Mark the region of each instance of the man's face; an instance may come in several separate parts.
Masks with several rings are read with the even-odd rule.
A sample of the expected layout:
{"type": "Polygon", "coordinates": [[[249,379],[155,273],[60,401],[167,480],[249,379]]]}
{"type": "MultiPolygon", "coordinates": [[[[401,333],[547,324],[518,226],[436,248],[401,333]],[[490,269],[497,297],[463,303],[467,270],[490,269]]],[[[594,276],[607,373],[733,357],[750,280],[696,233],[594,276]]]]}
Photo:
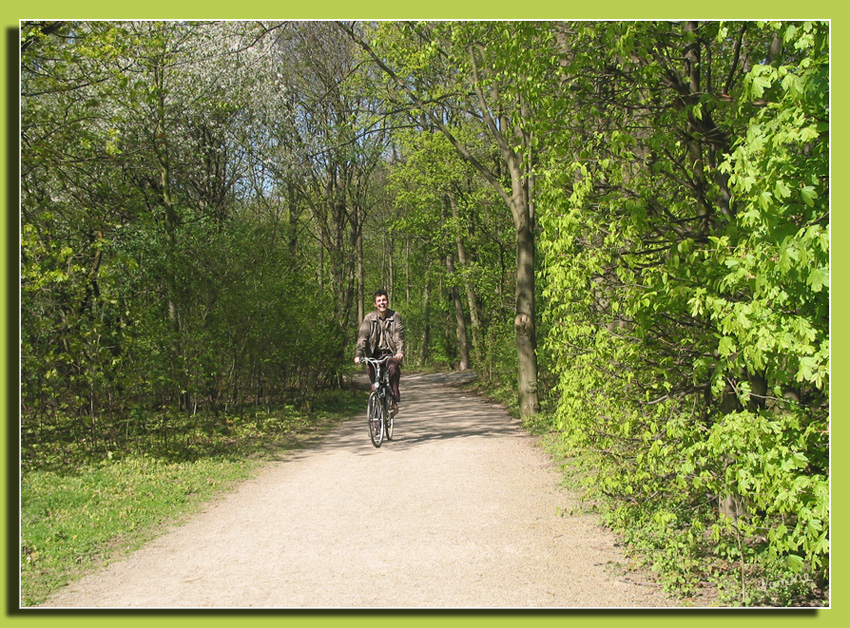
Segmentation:
{"type": "Polygon", "coordinates": [[[383,295],[378,295],[375,299],[375,306],[381,314],[385,313],[388,307],[388,300],[387,296],[383,295]]]}

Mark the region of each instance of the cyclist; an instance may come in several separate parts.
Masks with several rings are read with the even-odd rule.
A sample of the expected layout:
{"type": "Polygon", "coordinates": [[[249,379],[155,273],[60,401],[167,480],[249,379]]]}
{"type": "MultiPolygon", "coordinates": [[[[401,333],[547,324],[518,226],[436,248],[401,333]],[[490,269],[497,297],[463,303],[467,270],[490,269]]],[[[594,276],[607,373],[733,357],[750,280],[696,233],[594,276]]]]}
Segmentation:
{"type": "MultiPolygon", "coordinates": [[[[387,291],[379,288],[373,295],[375,310],[365,316],[359,328],[354,362],[359,364],[364,356],[379,359],[387,355],[391,356],[386,363],[392,398],[391,412],[395,415],[399,411],[400,395],[399,386],[401,362],[404,356],[404,333],[403,324],[399,313],[389,308],[389,301],[387,291]]],[[[375,380],[375,370],[369,363],[369,376],[373,384],[375,380]]]]}

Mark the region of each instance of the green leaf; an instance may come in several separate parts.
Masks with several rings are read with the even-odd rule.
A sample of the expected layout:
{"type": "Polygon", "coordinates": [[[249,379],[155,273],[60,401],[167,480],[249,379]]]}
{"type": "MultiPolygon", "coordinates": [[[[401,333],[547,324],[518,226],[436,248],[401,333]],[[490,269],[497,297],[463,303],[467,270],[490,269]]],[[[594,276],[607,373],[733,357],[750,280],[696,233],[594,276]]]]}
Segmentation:
{"type": "Polygon", "coordinates": [[[762,76],[755,76],[752,81],[752,96],[756,98],[760,98],[764,95],[764,91],[770,87],[771,83],[770,79],[762,76]]]}
{"type": "Polygon", "coordinates": [[[804,564],[803,558],[795,554],[788,554],[785,559],[786,565],[795,573],[799,573],[803,570],[804,564]]]}
{"type": "Polygon", "coordinates": [[[816,294],[821,291],[824,287],[829,288],[829,271],[827,267],[817,267],[810,272],[808,278],[807,283],[816,294]]]}
{"type": "Polygon", "coordinates": [[[815,190],[812,186],[806,186],[801,189],[800,192],[801,197],[806,205],[810,206],[814,206],[814,202],[818,197],[818,196],[815,190]]]}
{"type": "Polygon", "coordinates": [[[731,354],[736,351],[736,346],[734,341],[732,337],[726,336],[722,336],[718,344],[718,351],[722,357],[727,357],[731,354]]]}
{"type": "Polygon", "coordinates": [[[778,179],[775,186],[776,194],[777,198],[787,198],[791,196],[791,191],[781,178],[779,181],[778,179]]]}

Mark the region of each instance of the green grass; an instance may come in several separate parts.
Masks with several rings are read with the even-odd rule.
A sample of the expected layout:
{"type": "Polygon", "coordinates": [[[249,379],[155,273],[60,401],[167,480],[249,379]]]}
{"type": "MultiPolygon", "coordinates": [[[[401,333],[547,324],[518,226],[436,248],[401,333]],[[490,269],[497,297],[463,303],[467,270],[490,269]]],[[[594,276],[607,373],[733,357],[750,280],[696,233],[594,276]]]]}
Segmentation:
{"type": "Polygon", "coordinates": [[[210,458],[187,462],[167,462],[142,456],[133,456],[82,468],[69,475],[53,471],[30,471],[22,477],[21,604],[26,606],[42,602],[49,594],[69,581],[112,557],[133,550],[152,538],[167,524],[193,512],[206,500],[250,476],[259,460],[225,460],[210,458]]]}
{"type": "Polygon", "coordinates": [[[243,417],[226,418],[217,432],[190,422],[172,431],[168,443],[149,440],[140,452],[138,440],[97,456],[71,443],[43,445],[25,459],[21,476],[21,606],[31,606],[44,602],[51,593],[92,570],[139,547],[196,511],[205,503],[253,475],[262,463],[283,450],[303,446],[304,442],[362,409],[364,395],[342,393],[323,398],[310,413],[297,412],[292,406],[243,417]],[[61,452],[61,457],[44,455],[44,451],[61,452]]]}

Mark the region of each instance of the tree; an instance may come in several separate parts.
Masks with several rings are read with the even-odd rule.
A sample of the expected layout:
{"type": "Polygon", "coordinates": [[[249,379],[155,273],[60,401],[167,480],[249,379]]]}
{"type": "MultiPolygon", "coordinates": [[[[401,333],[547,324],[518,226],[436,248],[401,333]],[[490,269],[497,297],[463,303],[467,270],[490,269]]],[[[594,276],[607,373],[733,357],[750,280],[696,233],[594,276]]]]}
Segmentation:
{"type": "Polygon", "coordinates": [[[534,120],[537,107],[551,105],[553,101],[545,96],[548,86],[544,79],[553,68],[547,65],[552,60],[556,42],[550,30],[535,23],[443,23],[385,23],[380,26],[376,39],[372,44],[351,24],[340,25],[386,74],[393,90],[400,90],[413,108],[444,134],[461,156],[476,168],[503,200],[512,217],[516,239],[515,329],[519,407],[523,418],[539,413],[535,287],[535,260],[534,167],[539,137],[535,136],[534,120]],[[501,158],[498,169],[492,167],[461,138],[451,120],[460,118],[477,123],[478,132],[491,141],[501,158]]]}
{"type": "Polygon", "coordinates": [[[573,447],[592,454],[597,490],[617,501],[612,517],[684,582],[698,578],[680,558],[683,546],[691,557],[710,552],[734,563],[742,603],[776,593],[747,586],[757,575],[823,583],[828,544],[825,531],[828,415],[825,404],[828,325],[826,285],[828,209],[819,203],[828,189],[825,24],[688,23],[612,23],[600,28],[572,24],[568,70],[581,111],[584,133],[561,138],[562,163],[572,158],[572,168],[559,174],[555,169],[540,187],[551,332],[547,341],[558,369],[561,397],[557,423],[573,447]],[[695,526],[713,533],[710,550],[701,535],[687,532],[695,526]],[[786,500],[791,485],[802,487],[797,499],[786,500]],[[794,266],[805,259],[806,271],[794,266]]]}
{"type": "Polygon", "coordinates": [[[313,304],[306,306],[297,291],[305,291],[299,267],[280,251],[292,251],[294,211],[285,230],[279,229],[279,207],[274,206],[267,163],[279,154],[271,138],[292,125],[280,82],[273,37],[279,25],[248,23],[69,22],[55,27],[38,24],[22,28],[22,299],[22,403],[27,426],[33,420],[73,421],[75,435],[98,447],[102,436],[115,437],[118,423],[137,417],[137,429],[144,429],[151,409],[168,413],[176,406],[191,414],[208,404],[240,402],[253,392],[255,400],[303,376],[288,369],[281,356],[302,342],[312,342],[315,354],[303,362],[301,372],[307,382],[324,383],[340,366],[324,359],[329,341],[341,345],[313,304]],[[296,337],[280,327],[280,319],[308,326],[312,332],[296,337]]]}
{"type": "Polygon", "coordinates": [[[328,278],[334,318],[339,324],[337,335],[343,336],[354,324],[352,320],[357,295],[357,311],[361,311],[364,294],[363,247],[363,230],[370,210],[381,198],[373,183],[380,175],[387,134],[370,114],[369,84],[358,75],[351,42],[332,24],[317,22],[288,24],[279,42],[280,53],[288,61],[282,71],[289,90],[288,95],[296,117],[295,137],[296,155],[300,168],[291,181],[310,213],[313,230],[319,249],[317,280],[321,287],[328,278]]]}
{"type": "Polygon", "coordinates": [[[454,315],[459,369],[465,370],[471,367],[470,353],[474,351],[480,358],[482,348],[479,343],[482,327],[477,291],[469,277],[474,271],[467,254],[468,223],[461,214],[469,214],[468,207],[480,201],[479,195],[481,182],[467,163],[460,159],[453,148],[441,133],[412,131],[395,133],[401,155],[391,170],[395,206],[400,214],[392,220],[392,232],[422,242],[428,249],[430,259],[435,258],[444,260],[446,282],[449,293],[450,308],[454,315]],[[470,322],[468,327],[461,294],[466,296],[470,322]]]}

